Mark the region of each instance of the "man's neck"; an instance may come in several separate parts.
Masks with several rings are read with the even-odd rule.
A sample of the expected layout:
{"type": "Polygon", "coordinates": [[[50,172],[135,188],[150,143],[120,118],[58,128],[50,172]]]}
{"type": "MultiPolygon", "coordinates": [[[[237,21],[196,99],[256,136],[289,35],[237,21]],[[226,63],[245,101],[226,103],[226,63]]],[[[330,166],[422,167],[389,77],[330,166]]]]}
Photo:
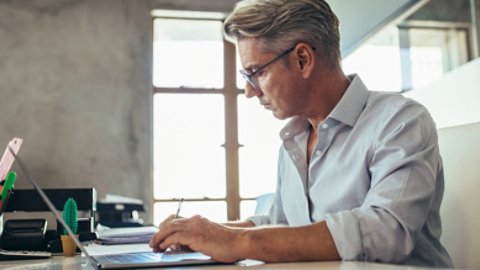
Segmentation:
{"type": "Polygon", "coordinates": [[[320,123],[328,116],[338,103],[348,87],[350,82],[347,77],[340,68],[330,71],[319,73],[315,84],[312,88],[312,96],[309,104],[307,104],[308,109],[305,116],[312,126],[315,132],[320,123]]]}

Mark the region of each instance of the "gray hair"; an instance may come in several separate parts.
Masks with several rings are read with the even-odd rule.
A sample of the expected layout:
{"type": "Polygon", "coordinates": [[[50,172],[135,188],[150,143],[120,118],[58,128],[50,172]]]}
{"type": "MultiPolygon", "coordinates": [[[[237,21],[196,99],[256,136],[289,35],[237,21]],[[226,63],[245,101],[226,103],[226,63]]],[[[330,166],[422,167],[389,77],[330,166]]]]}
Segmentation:
{"type": "Polygon", "coordinates": [[[254,38],[258,40],[260,49],[265,52],[272,52],[279,53],[300,42],[304,42],[315,48],[326,60],[331,67],[335,67],[339,65],[341,55],[339,46],[340,40],[338,19],[326,1],[322,0],[244,0],[237,3],[233,11],[226,19],[224,23],[224,32],[227,38],[233,40],[239,40],[243,38],[254,38]]]}

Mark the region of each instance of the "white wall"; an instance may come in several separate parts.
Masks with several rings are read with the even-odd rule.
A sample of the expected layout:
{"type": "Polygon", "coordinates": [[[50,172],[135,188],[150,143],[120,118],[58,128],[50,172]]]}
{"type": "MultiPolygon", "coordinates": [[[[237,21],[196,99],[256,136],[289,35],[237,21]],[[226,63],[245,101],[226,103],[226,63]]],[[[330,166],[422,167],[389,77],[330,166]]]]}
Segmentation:
{"type": "Polygon", "coordinates": [[[458,68],[447,74],[441,79],[421,89],[414,89],[404,95],[419,101],[427,107],[436,123],[438,128],[469,124],[480,122],[480,57],[458,68]]]}
{"type": "Polygon", "coordinates": [[[477,255],[480,250],[480,197],[478,193],[480,190],[480,123],[472,124],[440,129],[439,132],[439,139],[440,151],[444,162],[445,184],[445,191],[441,211],[443,230],[441,241],[446,247],[453,260],[455,267],[459,268],[480,269],[480,256],[477,255]]]}

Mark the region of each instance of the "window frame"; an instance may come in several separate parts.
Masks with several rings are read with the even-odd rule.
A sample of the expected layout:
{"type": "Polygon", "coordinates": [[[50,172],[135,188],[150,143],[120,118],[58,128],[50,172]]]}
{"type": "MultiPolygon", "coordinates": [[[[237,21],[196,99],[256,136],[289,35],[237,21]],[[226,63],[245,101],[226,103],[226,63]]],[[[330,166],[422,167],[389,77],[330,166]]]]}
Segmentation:
{"type": "MultiPolygon", "coordinates": [[[[237,79],[236,64],[236,45],[223,38],[224,52],[224,84],[223,88],[207,89],[209,88],[186,88],[158,87],[152,84],[153,88],[152,95],[165,94],[218,94],[224,96],[225,104],[224,112],[225,114],[225,142],[221,146],[225,148],[226,178],[226,198],[213,198],[209,197],[195,198],[184,198],[186,202],[226,201],[227,206],[227,220],[238,220],[240,217],[240,205],[242,201],[256,200],[253,198],[240,198],[239,175],[239,148],[243,146],[239,144],[238,137],[238,108],[237,99],[238,95],[244,94],[245,90],[237,88],[236,79],[237,79]]],[[[210,20],[223,22],[224,18],[201,16],[196,17],[184,16],[162,16],[156,12],[152,12],[152,26],[155,20],[160,18],[164,19],[197,20],[210,20]]],[[[153,204],[164,202],[177,202],[179,198],[158,199],[153,195],[153,204]]]]}
{"type": "MultiPolygon", "coordinates": [[[[471,24],[466,22],[446,22],[438,21],[416,20],[409,20],[401,23],[397,26],[399,34],[399,47],[407,50],[407,53],[401,53],[402,77],[402,88],[399,93],[405,93],[412,90],[412,77],[411,70],[410,51],[411,43],[410,45],[409,31],[415,29],[425,29],[449,31],[464,31],[466,34],[466,62],[472,61],[474,53],[474,43],[472,39],[474,30],[471,24]]],[[[453,64],[448,59],[449,65],[453,64]]],[[[450,70],[456,69],[450,67],[450,70]]]]}

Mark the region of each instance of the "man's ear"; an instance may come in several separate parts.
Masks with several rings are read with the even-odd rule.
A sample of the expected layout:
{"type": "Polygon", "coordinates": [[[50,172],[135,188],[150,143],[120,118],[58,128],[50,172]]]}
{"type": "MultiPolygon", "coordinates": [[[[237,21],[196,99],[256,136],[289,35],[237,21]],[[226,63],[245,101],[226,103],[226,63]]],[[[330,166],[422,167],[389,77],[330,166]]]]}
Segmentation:
{"type": "Polygon", "coordinates": [[[301,73],[303,78],[309,78],[312,73],[314,68],[315,60],[315,53],[312,47],[307,44],[303,43],[298,43],[294,51],[295,52],[296,66],[301,73]]]}

